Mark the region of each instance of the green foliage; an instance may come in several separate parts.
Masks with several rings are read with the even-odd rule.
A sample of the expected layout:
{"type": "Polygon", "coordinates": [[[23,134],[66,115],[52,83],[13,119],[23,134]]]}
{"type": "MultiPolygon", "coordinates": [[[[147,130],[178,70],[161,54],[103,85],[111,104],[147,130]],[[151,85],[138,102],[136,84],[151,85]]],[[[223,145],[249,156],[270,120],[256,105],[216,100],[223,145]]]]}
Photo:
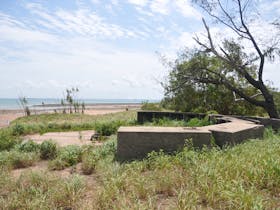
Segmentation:
{"type": "Polygon", "coordinates": [[[279,204],[279,198],[274,196],[279,193],[280,186],[279,177],[280,179],[279,167],[280,137],[270,131],[266,131],[266,139],[249,141],[231,148],[222,149],[216,148],[199,151],[187,148],[175,155],[168,155],[162,152],[153,152],[149,154],[147,158],[141,161],[135,161],[124,164],[116,164],[112,162],[110,167],[104,164],[103,182],[95,204],[96,208],[105,209],[109,209],[113,208],[120,209],[127,207],[134,209],[155,209],[160,205],[164,205],[166,209],[200,209],[202,204],[204,209],[275,209],[279,204]],[[135,202],[141,199],[141,203],[135,202]]]}
{"type": "Polygon", "coordinates": [[[59,158],[55,158],[57,159],[54,159],[48,162],[48,168],[51,170],[62,170],[70,166],[66,161],[59,158]]]}
{"type": "MultiPolygon", "coordinates": [[[[257,107],[243,100],[234,100],[236,99],[232,91],[228,89],[225,85],[219,83],[220,79],[216,78],[216,74],[226,75],[228,72],[227,79],[232,86],[241,88],[246,95],[251,96],[255,95],[259,93],[256,89],[248,85],[242,76],[235,73],[217,58],[203,53],[190,53],[184,54],[174,62],[174,66],[169,75],[169,79],[165,87],[165,98],[162,104],[164,108],[173,109],[173,110],[191,112],[200,112],[204,113],[210,110],[214,110],[221,114],[255,115],[264,116],[266,113],[263,108],[257,107]],[[205,82],[199,82],[201,76],[206,77],[205,81],[207,80],[212,81],[219,81],[217,83],[205,82]],[[205,69],[210,69],[213,74],[208,73],[205,69]]],[[[262,99],[262,96],[258,96],[254,99],[262,99]]],[[[251,72],[252,68],[247,70],[251,72]]]]}
{"type": "Polygon", "coordinates": [[[157,103],[150,103],[146,101],[147,102],[142,102],[141,110],[156,111],[160,111],[163,109],[159,106],[161,105],[157,103]]]}
{"type": "Polygon", "coordinates": [[[82,156],[82,166],[81,168],[84,174],[88,175],[93,173],[96,167],[98,159],[97,154],[92,150],[85,152],[82,156]]]}
{"type": "Polygon", "coordinates": [[[82,160],[82,151],[81,147],[74,145],[70,145],[59,149],[57,156],[55,159],[49,162],[49,168],[52,170],[61,170],[67,167],[72,166],[76,164],[82,160]]]}
{"type": "Polygon", "coordinates": [[[0,132],[0,151],[7,150],[8,150],[14,147],[16,144],[20,142],[20,140],[16,138],[16,137],[12,135],[10,131],[6,129],[1,129],[0,132]]]}
{"type": "Polygon", "coordinates": [[[29,134],[38,133],[42,134],[48,132],[76,131],[87,130],[94,130],[99,129],[103,135],[113,133],[115,133],[119,126],[128,125],[134,125],[136,121],[136,111],[126,111],[112,114],[98,115],[97,116],[80,114],[74,114],[68,115],[56,113],[55,114],[51,114],[31,115],[33,116],[19,118],[12,122],[12,127],[18,124],[24,127],[23,132],[24,135],[29,134]]]}
{"type": "Polygon", "coordinates": [[[58,157],[59,158],[62,160],[63,160],[69,164],[71,166],[75,164],[76,164],[81,161],[82,150],[81,147],[74,145],[70,145],[65,147],[64,147],[59,150],[58,157]]]}
{"type": "Polygon", "coordinates": [[[23,168],[31,166],[39,159],[38,156],[38,154],[34,152],[23,152],[15,150],[10,150],[12,151],[8,151],[0,152],[0,163],[1,167],[6,167],[14,169],[19,168],[23,168]]]}
{"type": "Polygon", "coordinates": [[[110,121],[112,122],[108,121],[110,122],[97,122],[95,125],[95,131],[99,134],[103,136],[109,136],[115,133],[116,133],[116,132],[120,126],[125,124],[125,122],[119,121],[110,121]]]}
{"type": "Polygon", "coordinates": [[[15,124],[12,128],[12,134],[15,136],[19,136],[25,133],[24,130],[24,126],[20,124],[15,124]]]}
{"type": "Polygon", "coordinates": [[[16,150],[23,152],[36,152],[40,151],[40,147],[41,149],[40,145],[31,140],[28,140],[28,141],[20,143],[21,144],[16,145],[16,150]]]}
{"type": "Polygon", "coordinates": [[[208,117],[206,115],[206,117],[202,119],[194,118],[190,119],[186,124],[186,126],[191,127],[200,127],[210,125],[215,123],[209,121],[208,117]]]}
{"type": "Polygon", "coordinates": [[[48,141],[44,141],[40,146],[40,155],[41,159],[53,159],[57,156],[58,150],[57,144],[54,142],[50,140],[46,140],[48,141]]]}
{"type": "Polygon", "coordinates": [[[173,120],[165,117],[165,118],[156,119],[156,118],[151,122],[147,122],[143,124],[146,126],[159,126],[182,127],[180,126],[187,127],[199,127],[214,124],[214,122],[209,121],[208,116],[202,119],[194,118],[193,118],[188,121],[182,120],[173,120]]]}

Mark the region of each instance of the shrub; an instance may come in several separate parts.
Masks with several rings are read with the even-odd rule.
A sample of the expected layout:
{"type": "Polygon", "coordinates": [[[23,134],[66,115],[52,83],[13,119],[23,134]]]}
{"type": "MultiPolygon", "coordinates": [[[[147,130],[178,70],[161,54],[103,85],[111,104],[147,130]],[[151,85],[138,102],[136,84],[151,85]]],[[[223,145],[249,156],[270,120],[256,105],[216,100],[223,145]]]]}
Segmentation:
{"type": "Polygon", "coordinates": [[[76,164],[79,162],[81,162],[82,154],[82,149],[78,146],[74,145],[70,145],[60,149],[57,154],[57,157],[53,160],[49,162],[49,168],[52,170],[61,170],[65,168],[76,164]]]}
{"type": "Polygon", "coordinates": [[[38,152],[40,149],[40,145],[31,140],[27,140],[29,141],[23,142],[22,143],[17,145],[16,148],[18,151],[25,152],[38,152]]]}
{"type": "Polygon", "coordinates": [[[7,150],[8,150],[15,146],[19,141],[18,139],[17,139],[13,136],[6,130],[0,130],[0,151],[7,150]]]}
{"type": "Polygon", "coordinates": [[[25,130],[23,125],[19,124],[17,124],[13,126],[12,129],[12,133],[14,136],[18,136],[23,135],[25,130]]]}
{"type": "Polygon", "coordinates": [[[58,150],[57,145],[56,143],[50,140],[46,140],[48,141],[44,141],[40,146],[40,155],[41,159],[54,159],[56,157],[57,153],[58,150]]]}
{"type": "Polygon", "coordinates": [[[81,161],[81,159],[82,151],[80,147],[75,145],[70,145],[60,149],[58,157],[59,158],[63,160],[69,164],[71,166],[75,164],[76,164],[81,161]]]}
{"type": "Polygon", "coordinates": [[[141,108],[141,110],[157,111],[161,111],[162,110],[159,104],[157,103],[155,103],[143,102],[141,108]]]}
{"type": "Polygon", "coordinates": [[[114,156],[116,152],[117,147],[116,140],[116,136],[113,136],[112,138],[104,143],[103,146],[96,149],[96,154],[99,159],[103,159],[110,155],[114,156]]]}
{"type": "Polygon", "coordinates": [[[119,121],[115,121],[111,122],[106,122],[96,123],[95,126],[95,131],[102,136],[109,136],[117,132],[117,130],[120,126],[122,123],[119,121]]]}
{"type": "Polygon", "coordinates": [[[98,159],[96,154],[92,151],[89,151],[85,153],[82,156],[82,169],[83,173],[87,175],[92,174],[95,169],[98,159]]]}
{"type": "Polygon", "coordinates": [[[19,168],[24,168],[30,166],[31,166],[38,160],[38,156],[37,153],[31,152],[20,152],[16,150],[14,150],[7,152],[8,151],[2,152],[0,154],[0,165],[10,167],[14,169],[19,168]]]}
{"type": "Polygon", "coordinates": [[[207,115],[206,117],[202,119],[194,118],[190,119],[186,124],[187,126],[194,127],[206,126],[212,124],[208,119],[207,115]]]}
{"type": "Polygon", "coordinates": [[[49,161],[48,166],[49,169],[52,170],[62,170],[70,166],[68,163],[60,158],[56,158],[56,159],[49,161]]]}

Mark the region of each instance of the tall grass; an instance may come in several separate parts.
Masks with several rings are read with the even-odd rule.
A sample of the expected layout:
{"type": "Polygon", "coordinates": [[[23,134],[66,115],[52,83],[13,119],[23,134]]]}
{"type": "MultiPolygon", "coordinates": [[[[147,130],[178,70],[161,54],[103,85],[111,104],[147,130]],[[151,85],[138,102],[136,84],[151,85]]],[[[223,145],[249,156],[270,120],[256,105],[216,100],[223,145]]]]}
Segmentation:
{"type": "Polygon", "coordinates": [[[167,155],[161,152],[157,153],[151,153],[147,159],[125,164],[117,164],[113,162],[109,168],[108,164],[99,166],[104,168],[102,183],[102,188],[98,193],[98,198],[94,205],[101,209],[109,209],[113,208],[120,209],[126,208],[133,209],[155,209],[161,206],[167,209],[276,209],[280,204],[279,194],[280,190],[280,138],[268,132],[265,140],[253,140],[237,146],[230,148],[223,149],[215,148],[211,150],[196,151],[188,148],[174,156],[167,155]]]}
{"type": "MultiPolygon", "coordinates": [[[[20,167],[26,167],[35,163],[38,159],[41,150],[31,142],[26,142],[15,146],[15,142],[9,143],[2,148],[14,148],[9,151],[0,152],[0,165],[9,167],[0,167],[0,209],[278,209],[280,204],[280,135],[266,129],[264,140],[252,140],[236,146],[222,149],[218,148],[195,150],[191,148],[186,148],[174,155],[169,155],[162,152],[151,152],[147,159],[124,163],[117,162],[114,158],[116,147],[116,136],[113,136],[100,147],[89,146],[80,148],[76,147],[57,148],[53,160],[49,160],[49,164],[56,160],[55,166],[67,167],[81,162],[82,173],[91,176],[85,176],[86,180],[77,175],[72,175],[68,178],[60,178],[52,174],[44,172],[25,172],[18,178],[12,177],[9,169],[20,167]],[[94,197],[88,197],[87,194],[90,190],[94,191],[94,197]],[[86,207],[82,205],[86,199],[90,201],[86,207]],[[90,183],[91,189],[86,188],[86,183],[90,183]]],[[[53,115],[49,116],[33,116],[19,119],[16,125],[31,126],[42,123],[44,130],[48,119],[52,123],[64,126],[68,116],[62,115],[53,115]],[[37,123],[35,117],[39,117],[37,123]]],[[[125,123],[132,123],[135,118],[131,120],[125,112],[103,117],[90,118],[82,122],[82,124],[117,122],[121,117],[130,119],[124,119],[125,123]]],[[[72,126],[79,125],[79,116],[72,115],[67,123],[72,126]]],[[[18,135],[13,135],[13,128],[9,128],[2,135],[9,140],[12,135],[16,140],[18,135]]],[[[21,127],[14,128],[21,132],[21,127]]]]}
{"type": "Polygon", "coordinates": [[[136,124],[136,111],[127,111],[118,113],[101,115],[91,116],[93,115],[75,114],[71,114],[71,115],[55,113],[56,114],[48,114],[34,115],[26,117],[19,118],[12,122],[10,128],[14,135],[23,135],[36,133],[40,133],[66,131],[71,131],[92,130],[90,129],[96,130],[103,135],[110,135],[116,132],[117,128],[123,125],[132,125],[136,124]]]}
{"type": "Polygon", "coordinates": [[[18,179],[14,179],[7,174],[6,172],[0,171],[0,208],[3,209],[78,209],[80,203],[79,202],[85,193],[85,181],[79,176],[74,176],[67,178],[60,178],[54,175],[49,174],[44,172],[36,172],[28,171],[22,174],[18,179]]]}
{"type": "Polygon", "coordinates": [[[144,125],[147,126],[164,126],[181,127],[179,126],[188,127],[199,127],[214,124],[214,122],[209,120],[208,116],[206,116],[206,117],[202,119],[194,118],[191,119],[187,121],[188,120],[174,120],[167,118],[153,119],[153,121],[151,122],[145,122],[144,125]]]}

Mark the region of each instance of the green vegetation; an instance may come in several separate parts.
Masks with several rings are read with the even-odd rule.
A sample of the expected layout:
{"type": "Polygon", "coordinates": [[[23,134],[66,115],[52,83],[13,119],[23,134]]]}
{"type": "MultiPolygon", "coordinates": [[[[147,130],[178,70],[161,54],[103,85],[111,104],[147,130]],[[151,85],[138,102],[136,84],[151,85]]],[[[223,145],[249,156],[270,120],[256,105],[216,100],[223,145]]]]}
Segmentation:
{"type": "Polygon", "coordinates": [[[79,201],[85,196],[85,181],[82,177],[75,175],[68,178],[61,178],[55,175],[43,172],[34,172],[28,171],[22,174],[19,178],[15,179],[6,172],[2,171],[0,173],[0,208],[3,209],[78,209],[80,205],[79,201]]]}
{"type": "Polygon", "coordinates": [[[7,168],[5,167],[14,169],[19,168],[23,168],[31,166],[36,162],[39,160],[38,154],[33,152],[25,152],[14,150],[10,151],[8,151],[0,152],[0,166],[5,168],[7,168]]]}
{"type": "Polygon", "coordinates": [[[148,122],[144,123],[144,126],[164,126],[177,127],[181,126],[186,127],[198,127],[210,125],[215,123],[211,121],[207,118],[209,117],[207,115],[204,119],[193,118],[188,121],[182,120],[172,120],[168,118],[157,119],[153,119],[153,121],[152,122],[148,122]]]}
{"type": "MultiPolygon", "coordinates": [[[[196,108],[213,109],[223,114],[235,113],[239,115],[241,111],[247,111],[254,114],[260,111],[265,112],[272,118],[279,118],[279,115],[273,92],[273,88],[264,81],[263,74],[266,70],[265,65],[268,61],[276,61],[275,57],[279,56],[280,43],[273,40],[278,36],[275,34],[270,34],[269,41],[265,41],[261,34],[259,34],[250,28],[251,22],[250,18],[256,14],[256,7],[251,0],[246,1],[196,0],[192,0],[195,4],[204,10],[210,22],[214,22],[233,32],[230,38],[220,35],[214,34],[210,28],[214,25],[208,25],[208,20],[203,19],[203,24],[205,31],[203,38],[198,36],[195,39],[198,48],[187,49],[181,53],[173,63],[168,65],[171,69],[169,76],[169,80],[165,87],[167,99],[171,104],[180,108],[193,108],[187,111],[191,111],[196,108]],[[234,109],[236,105],[239,109],[234,109]]],[[[268,21],[268,25],[275,30],[279,30],[279,21],[272,23],[259,15],[255,22],[264,22],[268,21]]]]}
{"type": "MultiPolygon", "coordinates": [[[[146,159],[131,162],[121,163],[115,160],[116,144],[116,136],[114,135],[104,142],[102,146],[85,146],[81,147],[75,146],[59,147],[50,140],[38,145],[31,141],[22,142],[14,140],[12,146],[5,146],[5,141],[0,138],[0,146],[9,150],[0,152],[0,209],[159,209],[276,209],[280,204],[279,194],[280,184],[280,136],[267,129],[264,140],[252,140],[236,146],[222,149],[218,148],[195,150],[190,147],[173,155],[169,155],[162,152],[152,152],[146,159]],[[34,170],[23,169],[22,175],[15,175],[14,169],[36,165],[43,159],[46,166],[42,172],[34,170]],[[65,175],[66,171],[52,171],[56,170],[62,170],[68,167],[72,174],[65,175]]],[[[74,115],[68,116],[58,114],[54,115],[31,116],[17,120],[17,124],[21,124],[24,128],[35,124],[34,119],[39,124],[49,123],[46,119],[51,119],[50,122],[60,124],[69,117],[69,124],[78,124],[77,120],[86,123],[90,121],[107,124],[127,118],[127,123],[134,122],[135,113],[124,112],[107,116],[93,116],[94,120],[85,114],[78,117],[74,115]]],[[[13,135],[12,128],[0,130],[5,139],[19,139],[19,135],[13,135]]],[[[209,123],[206,118],[201,120],[195,119],[188,121],[188,126],[209,123]]],[[[156,122],[162,125],[170,123],[174,126],[183,122],[170,121],[163,119],[156,122]]]]}
{"type": "Polygon", "coordinates": [[[115,132],[119,126],[124,125],[132,125],[136,124],[136,112],[132,111],[127,111],[114,114],[109,114],[97,116],[78,114],[79,113],[68,115],[70,114],[58,114],[60,113],[51,114],[33,115],[26,117],[19,118],[12,122],[10,129],[15,130],[14,135],[23,134],[41,133],[42,134],[48,132],[71,131],[91,130],[92,129],[97,130],[101,134],[106,135],[110,135],[115,132]]]}
{"type": "Polygon", "coordinates": [[[159,103],[155,103],[143,102],[141,108],[141,110],[156,111],[162,111],[162,108],[160,104],[159,103]]]}
{"type": "Polygon", "coordinates": [[[40,155],[41,159],[53,159],[57,156],[58,150],[57,144],[50,140],[46,141],[44,141],[40,146],[40,155]]]}
{"type": "Polygon", "coordinates": [[[72,166],[80,162],[81,161],[82,153],[82,149],[78,146],[73,145],[69,145],[69,146],[64,147],[59,150],[58,149],[57,157],[53,160],[49,162],[49,168],[52,170],[61,170],[67,167],[72,166]]]}
{"type": "Polygon", "coordinates": [[[187,148],[183,151],[173,156],[167,155],[161,152],[157,153],[151,153],[147,159],[130,163],[120,165],[113,162],[108,167],[108,162],[100,163],[98,168],[105,171],[96,205],[102,209],[109,209],[113,208],[120,209],[126,208],[133,209],[155,209],[160,205],[167,209],[190,209],[194,208],[225,209],[273,209],[279,206],[279,191],[280,187],[279,176],[279,167],[280,137],[274,135],[269,131],[266,136],[265,140],[253,140],[232,148],[227,148],[223,150],[216,148],[210,150],[196,151],[187,148]]]}
{"type": "MultiPolygon", "coordinates": [[[[28,140],[28,141],[20,143],[21,144],[18,144],[15,146],[16,150],[20,151],[21,152],[38,152],[42,146],[41,144],[41,147],[33,141],[32,140],[28,140]]],[[[46,142],[42,143],[45,144],[45,143],[46,142]]]]}

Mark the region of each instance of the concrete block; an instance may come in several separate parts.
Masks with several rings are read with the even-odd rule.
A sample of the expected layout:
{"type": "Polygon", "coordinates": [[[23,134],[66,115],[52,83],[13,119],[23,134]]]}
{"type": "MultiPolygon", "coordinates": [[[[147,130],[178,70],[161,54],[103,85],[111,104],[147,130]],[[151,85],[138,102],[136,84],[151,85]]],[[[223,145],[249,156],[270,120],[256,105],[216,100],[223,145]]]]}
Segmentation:
{"type": "Polygon", "coordinates": [[[174,152],[182,149],[184,146],[187,139],[192,139],[194,147],[201,148],[204,146],[202,145],[210,146],[211,132],[209,131],[197,128],[193,129],[192,128],[172,127],[121,127],[118,131],[117,156],[118,159],[123,160],[130,160],[143,158],[149,153],[153,151],[158,151],[162,150],[168,153],[174,152]]]}

